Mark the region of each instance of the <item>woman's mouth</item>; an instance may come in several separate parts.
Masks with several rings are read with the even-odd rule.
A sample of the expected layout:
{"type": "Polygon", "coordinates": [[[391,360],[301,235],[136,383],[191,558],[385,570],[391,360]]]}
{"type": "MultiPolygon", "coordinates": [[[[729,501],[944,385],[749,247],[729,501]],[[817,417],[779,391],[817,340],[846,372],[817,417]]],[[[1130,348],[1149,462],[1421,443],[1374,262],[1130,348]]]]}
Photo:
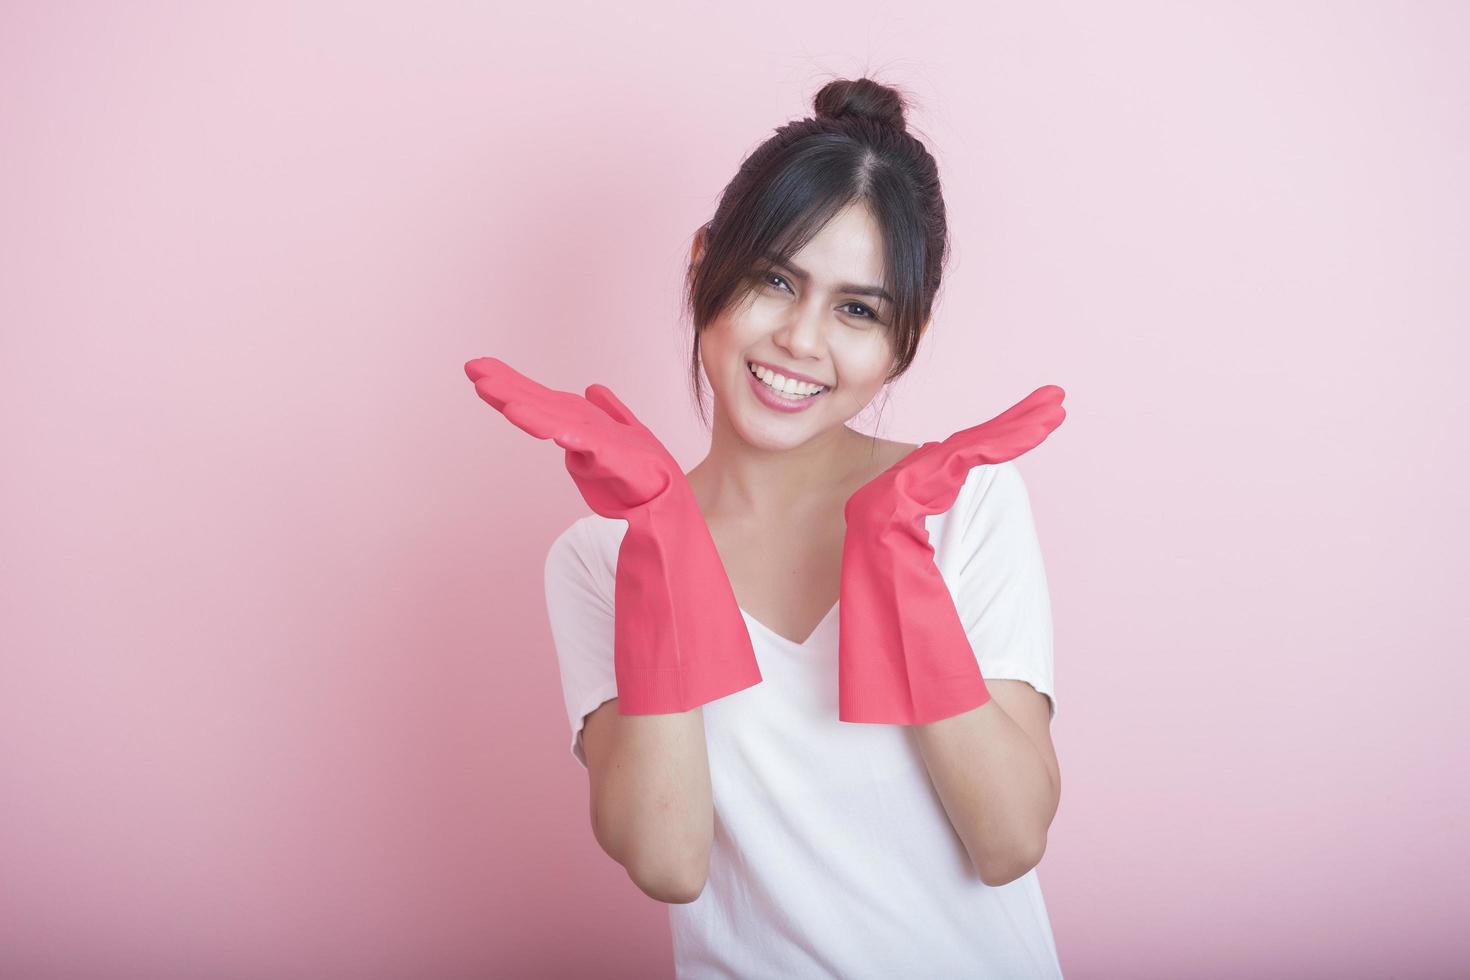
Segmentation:
{"type": "Polygon", "coordinates": [[[786,379],[775,373],[747,362],[746,371],[753,391],[759,400],[767,406],[780,411],[793,412],[804,410],[814,401],[827,393],[830,388],[786,379]],[[769,382],[773,382],[780,387],[774,387],[769,382]]]}

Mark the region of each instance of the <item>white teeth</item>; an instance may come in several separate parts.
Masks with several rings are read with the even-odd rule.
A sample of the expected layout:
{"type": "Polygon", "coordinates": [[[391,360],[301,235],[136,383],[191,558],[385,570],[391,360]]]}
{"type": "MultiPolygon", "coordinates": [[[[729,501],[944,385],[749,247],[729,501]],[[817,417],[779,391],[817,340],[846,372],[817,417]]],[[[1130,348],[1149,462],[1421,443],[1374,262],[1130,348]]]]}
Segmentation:
{"type": "Polygon", "coordinates": [[[826,386],[817,385],[788,378],[752,363],[748,363],[749,370],[763,383],[777,392],[785,395],[799,397],[806,397],[826,390],[826,386]]]}

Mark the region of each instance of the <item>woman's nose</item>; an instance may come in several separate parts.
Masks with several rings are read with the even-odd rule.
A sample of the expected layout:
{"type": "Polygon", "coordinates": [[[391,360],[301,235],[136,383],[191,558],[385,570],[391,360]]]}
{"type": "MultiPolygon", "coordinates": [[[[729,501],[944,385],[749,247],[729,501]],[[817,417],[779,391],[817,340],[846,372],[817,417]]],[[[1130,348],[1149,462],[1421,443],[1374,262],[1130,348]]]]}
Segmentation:
{"type": "Polygon", "coordinates": [[[825,345],[824,334],[825,327],[823,311],[818,310],[803,312],[798,310],[793,312],[790,320],[776,333],[774,338],[778,344],[788,350],[795,356],[812,356],[821,352],[825,345]]]}

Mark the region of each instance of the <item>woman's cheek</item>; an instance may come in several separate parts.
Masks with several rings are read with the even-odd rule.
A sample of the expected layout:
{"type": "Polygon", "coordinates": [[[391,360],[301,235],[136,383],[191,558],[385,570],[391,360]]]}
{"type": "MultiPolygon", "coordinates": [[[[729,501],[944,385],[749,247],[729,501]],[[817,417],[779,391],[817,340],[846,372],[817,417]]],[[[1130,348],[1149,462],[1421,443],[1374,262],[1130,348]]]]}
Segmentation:
{"type": "Polygon", "coordinates": [[[762,330],[773,330],[777,328],[781,319],[783,306],[780,300],[776,298],[757,294],[749,309],[748,318],[752,325],[762,330]]]}

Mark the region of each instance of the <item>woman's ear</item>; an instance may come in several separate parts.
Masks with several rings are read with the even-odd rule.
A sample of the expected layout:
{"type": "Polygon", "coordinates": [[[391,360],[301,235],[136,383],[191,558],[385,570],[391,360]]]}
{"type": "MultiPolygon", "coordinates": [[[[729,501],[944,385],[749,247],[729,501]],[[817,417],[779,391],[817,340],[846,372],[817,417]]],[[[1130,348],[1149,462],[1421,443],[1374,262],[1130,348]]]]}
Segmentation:
{"type": "Polygon", "coordinates": [[[695,234],[691,249],[690,263],[692,267],[697,267],[703,255],[705,248],[705,240],[708,225],[704,225],[699,228],[695,234]]]}

